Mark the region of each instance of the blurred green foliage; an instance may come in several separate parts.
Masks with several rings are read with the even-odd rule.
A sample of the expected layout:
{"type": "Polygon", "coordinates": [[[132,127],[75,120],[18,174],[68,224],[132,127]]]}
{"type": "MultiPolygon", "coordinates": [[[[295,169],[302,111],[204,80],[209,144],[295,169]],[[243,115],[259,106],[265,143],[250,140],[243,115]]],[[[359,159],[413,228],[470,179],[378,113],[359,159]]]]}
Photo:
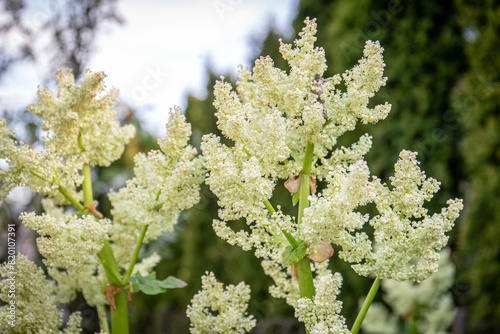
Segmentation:
{"type": "Polygon", "coordinates": [[[464,47],[469,70],[460,79],[451,100],[459,122],[463,127],[463,137],[460,146],[466,173],[465,214],[459,232],[458,247],[460,256],[458,281],[467,286],[467,292],[459,299],[468,311],[469,333],[489,333],[498,332],[497,320],[500,319],[500,306],[498,302],[500,295],[500,287],[497,280],[500,275],[500,99],[500,46],[499,42],[500,30],[500,2],[491,0],[485,1],[456,0],[460,23],[467,41],[464,47]]]}

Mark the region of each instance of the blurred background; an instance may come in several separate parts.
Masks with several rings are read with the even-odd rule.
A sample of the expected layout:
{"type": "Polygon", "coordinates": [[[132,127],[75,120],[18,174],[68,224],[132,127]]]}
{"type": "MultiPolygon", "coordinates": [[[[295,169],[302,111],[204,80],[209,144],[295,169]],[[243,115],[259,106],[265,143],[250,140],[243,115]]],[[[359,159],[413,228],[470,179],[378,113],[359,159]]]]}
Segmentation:
{"type": "MultiPolygon", "coordinates": [[[[181,1],[47,0],[43,1],[1,0],[0,9],[0,112],[19,138],[36,146],[40,144],[40,120],[27,112],[24,107],[35,100],[37,85],[54,87],[57,68],[70,67],[79,78],[86,68],[106,71],[108,87],[119,88],[122,96],[117,106],[122,122],[136,125],[138,135],[127,147],[123,158],[108,168],[94,171],[95,189],[102,211],[109,216],[109,203],[105,195],[111,189],[117,190],[132,176],[133,156],[157,147],[155,137],[162,136],[169,106],[181,105],[193,127],[193,145],[198,147],[203,133],[217,133],[212,102],[214,81],[222,75],[234,81],[238,63],[250,66],[259,55],[270,55],[280,68],[287,69],[278,52],[278,39],[293,40],[305,17],[317,17],[318,45],[324,47],[329,65],[326,75],[331,76],[355,65],[361,56],[365,40],[379,40],[385,51],[387,85],[373,99],[373,104],[387,101],[393,105],[390,117],[374,126],[363,126],[342,138],[341,145],[349,145],[367,131],[373,136],[373,148],[366,157],[372,173],[384,179],[391,175],[399,153],[403,148],[418,152],[422,170],[442,182],[441,190],[428,206],[431,214],[442,207],[448,198],[464,198],[465,209],[450,237],[451,257],[457,269],[455,283],[451,291],[458,311],[449,332],[454,333],[500,333],[500,285],[496,283],[500,274],[500,45],[500,2],[492,0],[353,1],[349,0],[325,1],[309,0],[257,1],[239,0],[181,1]]],[[[252,286],[252,295],[249,310],[259,321],[253,333],[304,333],[293,316],[293,310],[282,301],[269,297],[267,289],[271,282],[264,274],[253,254],[227,244],[215,236],[210,223],[218,214],[215,197],[204,186],[201,201],[194,209],[184,213],[175,231],[144,247],[144,255],[157,251],[164,258],[157,268],[158,278],[174,275],[188,282],[188,287],[152,297],[135,294],[130,308],[132,333],[187,333],[189,324],[185,314],[186,306],[201,285],[200,276],[210,270],[227,285],[244,281],[252,286]]],[[[41,211],[39,198],[26,189],[18,188],[0,204],[0,223],[2,232],[8,223],[17,222],[17,249],[42,265],[34,244],[34,234],[20,226],[17,218],[21,211],[41,211]]],[[[344,301],[343,315],[352,323],[357,313],[358,300],[369,291],[372,279],[359,277],[341,261],[332,260],[331,268],[342,273],[344,281],[340,298],[344,301]]],[[[86,333],[96,332],[96,313],[80,299],[68,306],[68,311],[82,311],[86,333]]],[[[276,188],[276,196],[288,201],[281,185],[276,188]]],[[[3,261],[7,247],[1,247],[0,256],[3,261]]]]}

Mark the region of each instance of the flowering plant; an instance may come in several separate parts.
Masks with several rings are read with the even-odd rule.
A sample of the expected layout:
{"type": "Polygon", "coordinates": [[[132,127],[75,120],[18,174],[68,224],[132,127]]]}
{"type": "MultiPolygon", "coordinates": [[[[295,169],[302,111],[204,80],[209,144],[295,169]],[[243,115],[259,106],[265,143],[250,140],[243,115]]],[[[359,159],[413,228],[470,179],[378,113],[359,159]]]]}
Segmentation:
{"type": "MultiPolygon", "coordinates": [[[[309,333],[356,333],[383,279],[417,282],[427,279],[438,269],[439,252],[447,243],[447,235],[462,208],[461,199],[449,200],[440,213],[429,215],[423,205],[439,190],[439,183],[421,171],[414,152],[402,150],[389,186],[371,174],[364,157],[371,147],[371,136],[363,135],[350,148],[338,147],[337,140],[342,134],[353,130],[358,122],[375,123],[387,117],[391,107],[388,103],[369,108],[369,100],[385,84],[383,50],[378,42],[367,41],[359,64],[341,75],[325,78],[326,62],[324,50],[315,46],[316,22],[308,19],[294,46],[281,43],[280,52],[291,68],[288,73],[274,67],[271,57],[258,58],[252,71],[241,67],[235,91],[223,78],[215,84],[215,102],[218,129],[232,142],[230,146],[223,144],[218,136],[209,133],[203,137],[201,158],[188,142],[192,130],[179,109],[172,110],[165,137],[158,141],[160,149],[135,156],[135,176],[120,191],[109,193],[113,218],[103,218],[92,198],[91,166],[107,166],[118,158],[133,134],[133,127],[118,125],[113,107],[117,92],[104,93],[104,74],[88,72],[78,87],[71,73],[65,70],[58,72],[59,91],[57,97],[48,90],[40,89],[38,102],[29,109],[43,118],[45,134],[42,153],[16,141],[4,121],[0,119],[0,155],[8,162],[8,169],[0,170],[2,199],[16,185],[27,185],[47,198],[43,200],[45,214],[25,213],[20,216],[24,224],[39,233],[37,243],[53,281],[44,289],[45,279],[39,269],[22,255],[17,258],[17,280],[24,290],[40,291],[40,297],[51,311],[43,322],[33,314],[38,309],[30,305],[29,295],[19,295],[15,312],[20,321],[12,328],[6,319],[2,325],[14,332],[58,332],[62,324],[62,314],[53,305],[71,301],[81,290],[89,305],[97,307],[102,331],[109,332],[105,304],[110,305],[112,333],[128,333],[127,305],[131,290],[154,294],[185,284],[172,276],[160,282],[152,270],[160,258],[156,253],[136,264],[141,246],[173,228],[181,211],[191,208],[199,199],[199,185],[205,180],[219,200],[219,218],[213,222],[215,233],[229,243],[254,252],[262,261],[263,271],[275,281],[269,290],[272,296],[285,299],[309,333]],[[328,268],[328,260],[333,254],[332,244],[339,246],[338,257],[350,263],[359,275],[376,277],[352,329],[348,329],[341,312],[342,304],[337,298],[343,278],[328,268]],[[295,218],[273,205],[273,191],[281,178],[299,212],[295,218]],[[231,222],[243,218],[250,230],[234,231],[231,222]],[[379,213],[372,217],[359,211],[372,202],[379,213]],[[373,228],[373,237],[362,229],[367,224],[373,228]],[[327,187],[318,191],[317,181],[324,181],[327,187]]],[[[191,318],[191,333],[243,333],[255,327],[255,318],[245,313],[250,288],[244,283],[224,288],[211,272],[202,277],[202,290],[194,296],[186,314],[191,318]]],[[[6,262],[0,271],[2,277],[0,298],[7,302],[8,278],[12,265],[6,262]]],[[[79,332],[79,316],[74,313],[63,333],[79,332]]],[[[0,312],[8,315],[9,309],[3,305],[0,312]]]]}
{"type": "MultiPolygon", "coordinates": [[[[113,105],[117,95],[116,91],[104,92],[104,74],[87,72],[80,85],[76,85],[72,73],[62,69],[58,74],[59,90],[57,96],[45,89],[38,90],[38,101],[29,107],[32,112],[43,117],[44,149],[40,152],[14,139],[4,120],[0,118],[0,156],[8,162],[8,169],[0,170],[2,186],[0,193],[2,200],[14,186],[25,185],[46,197],[42,202],[45,214],[23,213],[20,217],[25,225],[38,233],[38,248],[53,280],[47,283],[41,271],[23,255],[3,264],[0,274],[3,279],[0,284],[2,301],[13,302],[13,312],[6,306],[1,307],[0,327],[15,333],[46,333],[59,332],[63,314],[55,305],[71,302],[80,291],[89,305],[97,308],[102,332],[110,333],[105,304],[110,305],[113,333],[128,333],[128,301],[131,290],[155,294],[170,288],[183,287],[185,283],[172,277],[159,282],[151,271],[161,258],[156,253],[136,264],[141,246],[173,228],[181,211],[197,203],[204,170],[200,158],[196,157],[196,150],[187,144],[192,130],[179,109],[172,110],[165,137],[157,141],[160,149],[135,156],[135,177],[116,193],[108,194],[112,204],[113,219],[104,218],[97,209],[92,195],[91,166],[108,166],[122,155],[125,144],[135,135],[133,126],[119,126],[113,105]],[[14,300],[7,295],[10,277],[15,280],[19,293],[14,300]],[[38,305],[36,299],[39,294],[42,304],[38,305]],[[39,308],[53,311],[40,313],[39,308]],[[73,209],[64,210],[67,205],[72,205],[73,209]]],[[[80,333],[79,315],[74,313],[64,333],[80,333]]]]}
{"type": "Polygon", "coordinates": [[[366,41],[362,59],[354,68],[329,78],[322,77],[327,67],[324,50],[315,46],[316,21],[306,19],[304,28],[294,46],[282,43],[279,50],[291,69],[288,73],[274,67],[270,56],[257,59],[252,71],[241,67],[235,92],[223,79],[215,84],[215,101],[217,124],[223,135],[234,143],[230,146],[222,144],[220,138],[212,134],[203,137],[202,150],[209,173],[206,182],[220,202],[219,220],[212,222],[218,236],[246,250],[254,249],[257,257],[262,258],[262,268],[276,283],[269,290],[275,298],[284,298],[295,310],[295,316],[304,323],[309,333],[357,333],[370,304],[383,279],[418,282],[424,280],[438,270],[439,251],[447,244],[446,232],[450,231],[462,207],[462,200],[449,200],[440,213],[429,215],[423,206],[439,188],[439,182],[426,176],[420,169],[414,152],[402,150],[389,186],[371,174],[364,157],[371,147],[371,137],[366,134],[349,148],[337,147],[337,139],[346,132],[354,129],[357,123],[375,123],[387,116],[391,107],[388,103],[369,108],[369,99],[385,84],[383,50],[378,42],[366,41]],[[333,255],[332,243],[340,247],[339,257],[348,262],[359,275],[376,277],[351,331],[347,329],[344,318],[340,314],[341,302],[336,300],[342,281],[341,275],[328,270],[328,258],[333,255]],[[272,204],[272,195],[279,179],[286,179],[285,185],[292,195],[293,204],[299,204],[296,218],[288,215],[272,204]],[[233,231],[229,222],[244,218],[251,231],[233,231]],[[375,204],[379,214],[372,217],[358,210],[370,203],[375,204]],[[368,224],[373,228],[373,240],[362,228],[368,224]],[[317,192],[317,181],[326,181],[327,187],[317,192]]]}

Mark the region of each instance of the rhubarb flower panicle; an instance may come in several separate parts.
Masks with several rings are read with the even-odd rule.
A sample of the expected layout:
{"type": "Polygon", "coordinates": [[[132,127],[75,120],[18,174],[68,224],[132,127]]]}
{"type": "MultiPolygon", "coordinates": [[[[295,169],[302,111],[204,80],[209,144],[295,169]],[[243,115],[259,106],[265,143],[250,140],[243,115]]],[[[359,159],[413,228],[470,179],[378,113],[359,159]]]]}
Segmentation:
{"type": "Polygon", "coordinates": [[[197,151],[188,143],[191,133],[191,126],[187,122],[178,107],[171,111],[171,116],[166,126],[167,133],[164,138],[157,140],[161,150],[153,150],[146,154],[140,153],[135,156],[134,178],[128,181],[126,185],[117,192],[110,193],[109,197],[113,207],[111,212],[114,219],[109,231],[115,252],[115,257],[120,265],[126,266],[133,251],[142,227],[147,225],[148,229],[144,242],[157,239],[164,232],[172,230],[182,210],[186,210],[198,202],[200,185],[203,181],[205,172],[202,159],[195,157],[197,151]]]}
{"type": "MultiPolygon", "coordinates": [[[[305,19],[305,25],[294,45],[281,43],[280,52],[291,68],[288,73],[275,67],[270,57],[262,57],[256,60],[252,71],[242,67],[239,73],[235,92],[229,83],[220,80],[215,84],[214,89],[217,124],[223,135],[235,144],[227,146],[214,134],[203,136],[202,149],[209,173],[206,182],[218,198],[220,207],[219,216],[221,220],[213,223],[222,238],[250,249],[250,243],[243,242],[252,233],[259,233],[259,238],[267,234],[275,239],[277,246],[283,239],[281,234],[275,234],[270,224],[265,203],[270,199],[278,180],[296,177],[302,170],[307,145],[314,145],[314,160],[310,178],[324,179],[328,171],[327,164],[342,162],[344,167],[361,159],[371,146],[371,140],[368,135],[362,136],[359,142],[350,149],[338,149],[331,153],[338,137],[346,131],[353,129],[357,121],[373,123],[385,117],[391,108],[388,104],[371,109],[367,108],[369,100],[379,88],[386,84],[383,75],[384,66],[382,55],[383,50],[377,42],[367,42],[363,57],[357,65],[342,76],[338,75],[331,78],[322,78],[327,67],[324,49],[315,46],[316,20],[305,19]],[[232,233],[230,228],[222,226],[225,222],[244,218],[251,227],[253,232],[232,233]],[[345,92],[336,87],[343,79],[347,88],[345,92]]],[[[288,230],[298,231],[297,226],[289,226],[288,230]]],[[[292,225],[297,225],[292,219],[288,219],[292,225]]]]}
{"type": "MultiPolygon", "coordinates": [[[[358,123],[375,123],[387,117],[392,105],[386,103],[369,108],[370,100],[379,89],[385,85],[383,49],[377,41],[367,41],[361,58],[356,66],[340,75],[325,78],[326,62],[324,49],[315,46],[316,20],[305,19],[305,26],[294,44],[280,44],[280,52],[291,69],[287,72],[275,67],[271,57],[259,57],[251,71],[242,66],[235,89],[224,80],[216,82],[214,89],[217,126],[231,143],[227,145],[215,134],[205,135],[201,146],[208,172],[206,182],[218,199],[220,217],[212,223],[218,236],[247,250],[254,249],[257,256],[263,258],[262,267],[275,282],[270,291],[274,296],[286,299],[288,303],[296,308],[297,315],[313,333],[347,332],[338,311],[338,304],[332,304],[333,309],[323,308],[326,299],[334,301],[336,297],[327,294],[325,286],[337,292],[341,279],[317,267],[315,283],[318,294],[315,299],[299,300],[298,283],[290,278],[295,276],[291,264],[312,253],[317,245],[337,244],[340,248],[339,257],[350,263],[358,274],[403,280],[423,280],[436,270],[437,252],[446,244],[448,232],[462,207],[461,200],[450,200],[441,213],[429,217],[423,205],[439,188],[438,182],[425,176],[418,167],[414,153],[407,151],[401,153],[390,188],[371,175],[364,157],[372,145],[371,137],[366,134],[350,147],[336,147],[338,136],[355,129],[358,123]],[[279,179],[288,180],[286,186],[294,195],[292,200],[309,207],[299,213],[297,220],[273,208],[270,200],[279,179]],[[233,231],[228,222],[244,218],[250,230],[233,231]],[[298,189],[305,177],[310,180],[308,203],[298,189]],[[361,208],[373,202],[380,213],[374,217],[363,213],[361,208]],[[326,180],[327,188],[316,194],[316,180],[326,180]],[[363,229],[368,222],[374,229],[373,241],[363,229]]],[[[325,258],[333,252],[327,251],[325,258]]]]}
{"type": "Polygon", "coordinates": [[[398,161],[395,165],[395,174],[390,179],[392,189],[375,178],[374,182],[376,195],[374,201],[380,214],[369,221],[374,230],[375,247],[371,253],[365,257],[367,261],[353,266],[354,270],[363,275],[373,274],[381,278],[391,278],[399,281],[408,280],[417,282],[424,280],[438,269],[439,252],[448,242],[447,232],[451,230],[463,207],[462,200],[458,199],[449,199],[446,207],[442,208],[440,213],[429,215],[423,206],[425,202],[430,201],[435,193],[439,190],[439,182],[432,178],[427,178],[424,172],[420,170],[415,152],[403,150],[398,161]]]}
{"type": "Polygon", "coordinates": [[[45,133],[42,139],[44,143],[44,151],[37,151],[24,143],[16,141],[13,132],[7,128],[4,120],[0,118],[0,156],[5,159],[9,167],[0,170],[1,185],[0,199],[4,199],[15,186],[26,185],[39,194],[53,198],[58,205],[71,204],[60,192],[61,187],[74,199],[81,201],[81,193],[77,191],[83,180],[83,176],[79,172],[85,163],[91,166],[108,166],[120,157],[124,150],[124,147],[134,135],[135,131],[132,125],[121,126],[115,117],[117,113],[113,106],[117,96],[117,90],[104,94],[104,72],[93,73],[88,70],[80,84],[76,86],[74,77],[70,70],[60,70],[57,75],[59,90],[57,94],[47,89],[38,89],[38,101],[27,108],[42,119],[45,133]]]}
{"type": "Polygon", "coordinates": [[[75,79],[71,71],[67,69],[61,69],[57,75],[59,90],[56,97],[53,92],[46,89],[38,89],[38,102],[29,106],[29,110],[43,119],[43,127],[44,131],[50,131],[44,139],[45,145],[53,148],[67,160],[72,159],[94,166],[108,166],[120,157],[124,150],[124,146],[134,135],[135,131],[132,125],[121,126],[115,117],[117,113],[114,104],[118,96],[118,90],[112,90],[106,94],[104,80],[106,76],[103,72],[91,72],[87,70],[79,86],[75,84],[75,79]]]}
{"type": "Polygon", "coordinates": [[[213,273],[208,273],[202,277],[202,290],[197,293],[193,298],[187,310],[187,315],[191,322],[190,332],[193,334],[210,333],[231,334],[242,334],[248,332],[256,325],[256,321],[252,314],[248,316],[246,312],[250,298],[250,290],[249,286],[242,282],[235,286],[231,284],[225,288],[222,283],[219,283],[213,273]]]}
{"type": "Polygon", "coordinates": [[[96,254],[101,250],[105,242],[108,238],[107,231],[110,224],[108,219],[96,220],[94,216],[89,215],[85,215],[80,218],[70,213],[65,214],[59,217],[55,217],[49,214],[36,215],[32,212],[30,213],[22,213],[20,218],[23,220],[23,224],[38,233],[37,244],[40,254],[45,257],[44,263],[48,266],[66,269],[81,269],[90,258],[95,259],[96,254]]]}
{"type": "Polygon", "coordinates": [[[461,199],[447,200],[448,207],[430,217],[423,205],[439,190],[439,182],[426,176],[419,168],[416,153],[403,150],[398,161],[395,165],[395,175],[390,178],[392,189],[375,177],[369,180],[369,171],[366,163],[360,160],[346,168],[339,165],[332,169],[327,177],[328,187],[320,195],[311,197],[311,206],[305,210],[303,222],[303,236],[310,243],[324,240],[340,246],[339,256],[347,262],[353,263],[353,269],[359,274],[365,276],[374,275],[380,278],[390,278],[401,281],[405,280],[416,281],[424,280],[438,269],[439,252],[447,243],[448,237],[446,233],[450,231],[463,206],[461,199]],[[371,218],[366,214],[358,213],[358,207],[374,202],[379,214],[371,218]],[[367,222],[374,230],[373,242],[362,229],[367,222]]]}

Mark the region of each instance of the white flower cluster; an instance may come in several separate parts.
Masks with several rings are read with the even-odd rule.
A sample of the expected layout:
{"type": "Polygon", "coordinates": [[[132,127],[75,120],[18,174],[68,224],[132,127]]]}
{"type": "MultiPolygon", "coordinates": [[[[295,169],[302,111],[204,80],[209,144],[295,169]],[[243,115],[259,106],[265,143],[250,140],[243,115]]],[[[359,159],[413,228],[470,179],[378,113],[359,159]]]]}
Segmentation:
{"type": "Polygon", "coordinates": [[[227,334],[237,334],[249,332],[256,325],[256,321],[252,315],[247,315],[246,311],[250,297],[250,287],[242,282],[235,286],[231,284],[225,288],[222,283],[219,283],[212,272],[202,276],[202,290],[197,293],[193,298],[190,305],[187,310],[187,316],[190,318],[191,324],[190,330],[192,334],[212,333],[227,334]]]}
{"type": "Polygon", "coordinates": [[[426,176],[419,168],[416,153],[403,150],[398,161],[395,165],[395,175],[390,178],[392,190],[375,177],[370,181],[370,173],[365,161],[360,160],[347,166],[341,164],[333,166],[327,178],[328,186],[320,195],[311,197],[311,206],[305,210],[303,225],[303,237],[310,244],[322,240],[339,245],[342,249],[338,256],[349,262],[354,263],[353,269],[361,275],[367,276],[372,274],[380,278],[391,278],[401,281],[406,280],[421,281],[437,270],[438,252],[446,245],[448,238],[445,233],[450,231],[463,206],[461,200],[448,200],[448,207],[430,217],[422,204],[431,199],[439,187],[439,182],[426,176]],[[379,215],[371,218],[356,211],[357,208],[371,202],[375,202],[379,215]],[[374,245],[366,233],[360,230],[368,221],[374,230],[374,245]]]}
{"type": "MultiPolygon", "coordinates": [[[[307,326],[319,333],[326,333],[331,329],[341,333],[345,328],[335,307],[324,317],[312,300],[298,300],[298,284],[290,279],[293,271],[283,265],[282,253],[289,244],[298,252],[299,245],[305,245],[309,253],[319,244],[333,243],[341,247],[340,257],[353,264],[353,268],[361,275],[374,275],[381,279],[389,278],[418,281],[425,279],[437,269],[438,252],[447,242],[446,232],[450,230],[462,207],[461,200],[450,200],[441,213],[429,216],[423,206],[440,187],[435,179],[427,179],[418,166],[415,152],[402,151],[389,187],[371,175],[364,156],[372,146],[371,137],[366,134],[349,148],[335,147],[339,136],[354,129],[357,123],[375,123],[387,116],[392,106],[386,103],[369,109],[369,100],[385,84],[383,50],[378,42],[367,41],[362,58],[355,67],[342,74],[327,78],[322,77],[327,67],[324,50],[315,46],[316,21],[306,19],[305,26],[293,46],[281,43],[280,51],[290,68],[288,73],[274,67],[271,57],[257,59],[251,73],[246,67],[240,70],[235,92],[229,83],[222,81],[216,83],[214,89],[217,124],[223,135],[233,142],[232,146],[223,144],[218,136],[211,134],[203,137],[202,148],[209,174],[206,181],[220,202],[219,219],[212,223],[218,236],[247,250],[254,248],[257,256],[264,258],[262,264],[266,273],[274,279],[276,285],[269,289],[274,296],[284,298],[294,307],[307,326]],[[303,178],[308,178],[311,191],[310,206],[296,220],[278,210],[274,212],[269,200],[279,179],[288,179],[288,188],[293,194],[303,178]],[[234,231],[227,223],[244,218],[251,231],[234,231]],[[374,202],[380,214],[374,217],[360,213],[359,208],[374,202]],[[314,194],[317,180],[326,180],[327,188],[320,194],[314,194]],[[374,229],[373,241],[362,229],[368,222],[374,229]],[[301,243],[294,247],[290,235],[301,243]]],[[[325,285],[340,286],[339,280],[327,273],[317,271],[318,291],[325,285]]],[[[330,297],[333,304],[335,297],[319,294],[318,305],[330,297]]]]}
{"type": "Polygon", "coordinates": [[[67,269],[62,271],[52,267],[48,267],[48,273],[56,283],[57,302],[60,304],[66,304],[76,299],[78,291],[82,293],[85,300],[88,305],[93,307],[98,306],[104,306],[106,302],[105,296],[103,292],[108,283],[104,274],[104,271],[96,265],[91,265],[89,264],[84,267],[76,269],[76,268],[67,269]]]}
{"type": "MultiPolygon", "coordinates": [[[[271,57],[261,58],[256,61],[252,73],[242,67],[235,93],[229,83],[217,82],[214,88],[217,123],[223,134],[234,142],[234,146],[229,147],[220,143],[220,139],[214,135],[205,135],[202,148],[210,174],[206,182],[217,196],[221,207],[221,218],[227,221],[244,217],[252,218],[260,215],[263,208],[262,202],[270,198],[278,177],[285,179],[297,175],[301,169],[307,142],[315,144],[317,159],[323,159],[336,142],[336,138],[347,130],[352,130],[358,118],[364,122],[374,122],[385,117],[391,107],[386,105],[377,107],[373,110],[367,108],[368,100],[385,82],[383,71],[382,49],[378,43],[367,42],[363,58],[358,65],[343,75],[348,92],[343,92],[335,88],[341,81],[339,75],[328,79],[321,78],[326,68],[326,61],[323,48],[314,47],[316,23],[307,19],[299,40],[295,41],[296,48],[282,43],[280,51],[290,66],[290,74],[275,68],[271,57]]],[[[360,148],[366,147],[366,136],[360,148]]],[[[312,172],[316,176],[322,177],[320,172],[312,172]]]]}
{"type": "Polygon", "coordinates": [[[450,249],[446,248],[440,252],[439,270],[424,281],[418,284],[414,284],[410,282],[400,282],[393,280],[383,280],[382,287],[384,291],[384,299],[393,310],[391,315],[384,306],[378,303],[373,304],[367,314],[362,326],[364,332],[372,334],[399,333],[398,328],[398,319],[408,321],[413,316],[417,317],[417,326],[419,333],[430,334],[445,334],[452,322],[456,312],[452,296],[448,291],[453,286],[455,270],[454,266],[450,259],[450,249]]]}
{"type": "Polygon", "coordinates": [[[323,162],[312,165],[311,177],[323,179],[328,171],[324,164],[342,162],[353,162],[358,160],[371,148],[371,138],[365,134],[350,150],[344,148],[331,152],[339,136],[346,131],[354,129],[356,122],[373,123],[386,117],[390,110],[390,105],[386,104],[371,109],[367,107],[369,100],[379,88],[385,84],[382,50],[378,42],[366,42],[364,56],[354,68],[332,78],[322,78],[327,67],[324,50],[314,46],[316,30],[315,20],[306,19],[304,28],[294,46],[281,43],[280,52],[291,68],[289,73],[274,67],[271,57],[262,57],[255,62],[252,72],[245,68],[240,69],[236,90],[228,83],[223,81],[217,82],[214,89],[217,124],[224,136],[235,143],[231,146],[222,144],[220,138],[212,134],[203,137],[202,149],[209,175],[206,181],[212,191],[218,198],[220,207],[219,220],[214,221],[213,226],[218,236],[247,250],[255,248],[257,256],[270,260],[263,262],[264,270],[276,281],[276,286],[272,287],[273,294],[284,297],[292,305],[296,304],[298,297],[297,283],[290,280],[290,270],[284,271],[281,254],[289,243],[281,231],[286,231],[301,241],[302,236],[295,220],[279,211],[272,216],[265,210],[278,179],[286,179],[297,176],[303,167],[307,146],[314,145],[315,162],[323,162]],[[226,223],[243,217],[251,228],[250,232],[232,230],[226,223]],[[343,80],[346,90],[342,91],[338,88],[343,80]]]}
{"type": "Polygon", "coordinates": [[[365,161],[359,160],[351,164],[339,164],[331,166],[331,170],[326,178],[328,186],[320,195],[311,197],[310,207],[305,210],[302,225],[302,237],[310,244],[314,244],[321,240],[332,243],[342,245],[343,249],[341,254],[345,259],[353,261],[361,261],[363,255],[371,249],[371,245],[367,235],[360,233],[354,235],[350,233],[363,227],[364,223],[368,220],[368,216],[354,211],[359,205],[364,205],[373,200],[373,192],[374,188],[369,181],[369,170],[365,161]]]}
{"type": "Polygon", "coordinates": [[[423,205],[425,201],[429,201],[439,189],[439,183],[435,179],[429,178],[419,168],[416,153],[403,150],[400,154],[400,158],[396,164],[394,177],[390,178],[392,189],[382,184],[375,178],[374,182],[376,195],[374,201],[380,214],[370,220],[370,224],[375,230],[374,235],[375,247],[373,252],[366,256],[367,262],[352,267],[362,275],[374,274],[380,278],[391,278],[401,281],[405,280],[418,281],[424,280],[437,270],[440,250],[447,245],[448,237],[445,233],[451,230],[463,207],[462,200],[456,199],[449,199],[446,207],[441,209],[440,213],[429,215],[423,205]]]}
{"type": "MultiPolygon", "coordinates": [[[[63,324],[63,312],[57,308],[56,301],[56,286],[54,281],[46,279],[43,270],[39,268],[22,254],[17,254],[16,264],[15,287],[16,291],[15,300],[15,310],[16,314],[15,327],[11,327],[8,323],[9,316],[8,304],[0,307],[0,329],[5,330],[10,329],[9,333],[51,333],[72,334],[81,333],[80,322],[81,324],[81,317],[78,312],[71,314],[66,327],[64,330],[60,330],[63,324]]],[[[0,266],[0,299],[7,303],[11,300],[8,296],[11,283],[10,278],[10,270],[5,264],[0,266]]]]}
{"type": "Polygon", "coordinates": [[[4,120],[0,118],[0,155],[9,165],[8,169],[0,169],[0,178],[1,182],[0,199],[5,198],[13,187],[20,185],[27,185],[36,192],[54,198],[57,204],[69,204],[59,191],[60,185],[79,201],[81,198],[76,190],[81,184],[83,179],[79,172],[84,164],[106,166],[120,157],[124,149],[124,145],[133,137],[135,130],[130,124],[121,128],[116,118],[116,110],[112,107],[118,93],[114,91],[103,95],[105,75],[101,72],[93,73],[87,71],[80,85],[75,85],[74,75],[68,70],[60,70],[57,75],[59,87],[57,97],[49,90],[39,89],[37,102],[27,109],[43,118],[43,130],[48,131],[43,138],[44,144],[43,152],[35,151],[24,143],[15,141],[13,132],[8,129],[4,120]]]}
{"type": "Polygon", "coordinates": [[[66,269],[72,268],[77,269],[81,268],[89,258],[95,258],[95,256],[102,248],[107,237],[107,230],[110,223],[108,219],[95,220],[95,216],[85,215],[80,218],[71,214],[67,214],[61,217],[57,217],[47,214],[37,215],[33,212],[29,213],[22,213],[20,217],[23,221],[24,225],[36,231],[39,235],[37,242],[39,252],[46,258],[45,262],[47,266],[56,267],[66,269]]]}
{"type": "Polygon", "coordinates": [[[52,197],[59,204],[68,204],[68,201],[61,194],[58,189],[59,185],[63,187],[75,198],[79,200],[81,196],[77,193],[77,187],[81,184],[83,179],[79,172],[79,163],[72,160],[65,161],[53,147],[47,147],[41,152],[33,150],[30,146],[22,142],[19,142],[14,139],[14,133],[7,126],[4,119],[0,119],[0,156],[9,164],[7,169],[0,169],[0,199],[5,198],[14,187],[28,185],[31,189],[39,194],[52,197]]]}
{"type": "Polygon", "coordinates": [[[304,322],[308,333],[315,334],[345,334],[350,333],[345,324],[345,320],[340,314],[343,303],[337,300],[337,295],[339,294],[342,281],[341,275],[337,273],[333,275],[329,274],[325,275],[318,279],[315,284],[316,288],[316,294],[312,300],[308,298],[302,298],[298,300],[298,304],[295,310],[295,315],[299,321],[304,322]]]}
{"type": "Polygon", "coordinates": [[[148,225],[148,230],[144,241],[156,240],[163,232],[172,230],[182,210],[188,209],[199,201],[199,189],[205,174],[202,160],[196,156],[196,149],[187,144],[191,133],[190,124],[186,123],[180,109],[176,108],[172,113],[166,127],[167,132],[166,136],[158,141],[161,150],[153,150],[146,154],[138,153],[135,158],[134,178],[128,181],[126,187],[108,195],[112,204],[113,223],[110,227],[109,231],[111,239],[114,243],[114,253],[119,265],[127,266],[143,225],[148,225]]]}
{"type": "Polygon", "coordinates": [[[93,73],[87,70],[81,83],[77,86],[71,70],[63,69],[56,74],[59,86],[57,97],[50,91],[46,89],[39,89],[37,102],[28,108],[31,112],[42,117],[44,131],[51,131],[44,140],[46,147],[52,147],[67,160],[75,160],[82,164],[86,163],[92,166],[107,166],[120,157],[124,149],[124,145],[135,135],[135,129],[130,125],[121,127],[116,119],[116,111],[113,106],[118,96],[118,90],[112,90],[108,93],[104,93],[105,87],[104,80],[106,76],[103,72],[93,73]]]}

